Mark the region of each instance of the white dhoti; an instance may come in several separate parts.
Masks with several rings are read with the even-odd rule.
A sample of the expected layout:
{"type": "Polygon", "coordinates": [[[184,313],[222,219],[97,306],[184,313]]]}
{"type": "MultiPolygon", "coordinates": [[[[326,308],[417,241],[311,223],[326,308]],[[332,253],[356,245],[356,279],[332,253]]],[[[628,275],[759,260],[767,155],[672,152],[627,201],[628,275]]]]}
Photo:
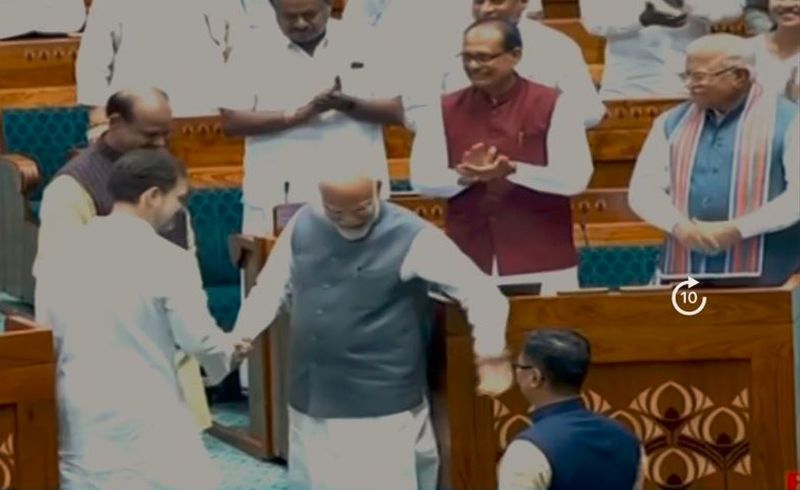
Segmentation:
{"type": "Polygon", "coordinates": [[[439,462],[437,448],[427,401],[415,409],[387,416],[365,418],[331,419],[313,418],[289,407],[289,490],[436,490],[439,462]]]}

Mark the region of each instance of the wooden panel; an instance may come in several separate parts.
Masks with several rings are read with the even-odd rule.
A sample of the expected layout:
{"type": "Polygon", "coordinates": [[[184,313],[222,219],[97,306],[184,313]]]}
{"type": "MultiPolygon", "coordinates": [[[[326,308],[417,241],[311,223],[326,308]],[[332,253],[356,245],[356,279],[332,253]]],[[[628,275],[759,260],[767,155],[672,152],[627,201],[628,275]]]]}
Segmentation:
{"type": "Polygon", "coordinates": [[[556,18],[575,18],[579,17],[579,8],[576,2],[572,1],[544,0],[543,3],[544,16],[549,19],[556,18]]]}
{"type": "Polygon", "coordinates": [[[32,88],[75,85],[74,63],[77,56],[79,41],[78,37],[70,38],[26,39],[0,42],[0,89],[18,88],[32,88]]]}
{"type": "Polygon", "coordinates": [[[12,315],[5,320],[9,331],[0,336],[0,488],[4,488],[1,483],[7,478],[2,475],[10,465],[13,469],[12,476],[14,480],[11,487],[18,490],[58,489],[57,425],[55,398],[55,361],[52,332],[41,328],[30,328],[36,324],[12,315]],[[8,429],[9,420],[14,424],[8,429]]]}
{"type": "Polygon", "coordinates": [[[16,411],[13,406],[4,405],[0,407],[0,490],[10,490],[16,487],[17,478],[16,473],[15,443],[16,411]]]}
{"type": "MultiPolygon", "coordinates": [[[[673,312],[667,289],[618,294],[588,294],[547,298],[513,298],[507,337],[513,353],[518,351],[526,334],[541,325],[577,329],[592,342],[593,366],[583,394],[589,407],[629,425],[645,443],[647,454],[646,489],[731,490],[782,488],[784,474],[796,466],[793,354],[792,339],[800,324],[793,325],[792,296],[799,293],[786,288],[701,291],[708,299],[708,305],[700,317],[682,317],[673,312]]],[[[446,330],[446,352],[437,353],[446,359],[450,443],[452,454],[451,484],[442,487],[469,490],[495,487],[495,467],[498,456],[511,438],[527,424],[527,407],[517,392],[508,392],[497,400],[475,396],[469,333],[462,313],[450,306],[446,330]]]]}
{"type": "Polygon", "coordinates": [[[7,108],[24,108],[47,107],[75,105],[77,101],[76,89],[73,85],[67,86],[41,87],[36,88],[16,89],[0,89],[0,110],[7,108]]]}
{"type": "Polygon", "coordinates": [[[190,167],[222,167],[227,166],[238,167],[242,165],[244,153],[244,140],[240,138],[228,137],[223,132],[220,118],[213,116],[208,117],[188,118],[180,118],[175,120],[169,142],[169,147],[172,153],[187,163],[191,162],[190,167]]]}

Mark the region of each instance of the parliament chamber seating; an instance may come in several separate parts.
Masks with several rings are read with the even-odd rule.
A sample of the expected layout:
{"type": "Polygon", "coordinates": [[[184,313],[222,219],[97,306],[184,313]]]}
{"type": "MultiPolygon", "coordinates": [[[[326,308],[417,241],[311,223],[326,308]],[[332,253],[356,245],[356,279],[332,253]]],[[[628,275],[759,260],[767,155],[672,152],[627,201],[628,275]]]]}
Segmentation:
{"type": "MultiPolygon", "coordinates": [[[[3,204],[0,225],[0,260],[3,266],[0,270],[0,290],[29,303],[33,303],[33,281],[31,270],[37,246],[38,212],[42,191],[75,150],[85,147],[89,113],[79,106],[5,110],[3,114],[3,145],[13,156],[0,158],[0,193],[3,204]]],[[[236,141],[217,134],[212,135],[214,125],[194,120],[177,121],[175,134],[182,137],[172,139],[172,152],[186,161],[192,161],[199,170],[193,172],[192,179],[194,188],[188,203],[196,238],[197,253],[211,312],[222,327],[230,329],[234,323],[240,301],[239,272],[232,266],[228,250],[227,237],[241,230],[242,217],[240,176],[225,180],[225,172],[234,165],[224,159],[229,154],[225,141],[236,141]],[[221,164],[224,171],[215,173],[213,164],[221,164]],[[214,178],[208,178],[208,162],[214,178]],[[210,137],[214,144],[207,144],[210,137]]],[[[235,161],[241,162],[241,151],[235,161]]]]}
{"type": "MultiPolygon", "coordinates": [[[[581,277],[586,285],[617,287],[633,281],[641,283],[645,273],[632,274],[609,264],[623,264],[618,259],[620,253],[639,258],[636,263],[649,264],[652,260],[653,248],[661,241],[661,234],[640,221],[628,208],[625,190],[638,152],[655,117],[679,101],[671,100],[610,102],[607,115],[600,127],[591,130],[589,136],[596,167],[590,190],[573,199],[576,228],[576,241],[583,247],[581,277]],[[617,277],[604,279],[600,275],[609,270],[618,272],[617,277]],[[597,246],[607,247],[602,252],[597,246]]],[[[9,244],[2,255],[5,263],[9,263],[3,289],[32,302],[32,279],[29,272],[36,247],[35,234],[30,225],[35,223],[42,190],[64,163],[71,152],[86,145],[87,110],[72,106],[3,110],[3,146],[7,152],[30,158],[34,163],[19,157],[3,160],[4,201],[20,200],[12,206],[4,206],[3,235],[2,241],[9,244]],[[18,168],[23,161],[28,169],[18,168]]],[[[169,142],[170,150],[187,164],[192,184],[202,190],[239,188],[242,179],[243,139],[224,136],[218,117],[177,119],[169,142]]],[[[393,192],[410,190],[408,160],[412,137],[404,128],[390,127],[385,130],[393,192]]],[[[222,290],[213,289],[215,298],[223,298],[222,290]]],[[[238,229],[232,225],[224,225],[224,229],[238,229]]],[[[220,299],[218,304],[232,304],[220,299]]]]}
{"type": "MultiPolygon", "coordinates": [[[[794,434],[790,334],[798,335],[798,311],[791,308],[791,297],[799,302],[798,280],[782,289],[713,293],[713,316],[700,330],[672,314],[663,290],[634,289],[649,282],[658,260],[662,233],[645,224],[627,208],[627,188],[634,162],[654,118],[678,100],[648,100],[608,103],[608,113],[602,124],[588,133],[596,170],[588,191],[573,199],[575,239],[580,251],[579,282],[588,289],[581,294],[554,298],[519,298],[512,300],[512,319],[507,336],[516,349],[525,331],[538,324],[574,325],[590,338],[598,355],[584,397],[592,409],[621,418],[639,432],[651,457],[646,489],[704,488],[729,490],[779,487],[776,475],[796,460],[795,444],[785,434],[794,434]],[[621,375],[632,380],[626,389],[619,381],[621,375]],[[762,336],[752,333],[755,326],[766,329],[762,336]],[[776,434],[775,423],[785,429],[776,434]]],[[[0,40],[0,221],[0,290],[32,302],[30,267],[35,255],[38,205],[42,190],[73,150],[84,146],[88,115],[75,105],[74,64],[80,37],[0,40]]],[[[198,259],[212,314],[222,327],[230,330],[240,305],[240,268],[244,269],[246,284],[250,287],[274,243],[273,239],[240,236],[243,141],[223,134],[217,117],[176,120],[169,149],[187,164],[194,189],[188,204],[196,235],[198,259]]],[[[523,403],[517,393],[509,393],[496,402],[474,396],[468,331],[458,310],[443,305],[434,371],[439,438],[443,445],[444,488],[473,489],[493,488],[496,459],[512,436],[525,425],[523,403]]],[[[40,373],[54,369],[49,331],[32,330],[29,321],[11,318],[10,329],[26,331],[0,334],[0,488],[53,488],[57,479],[54,410],[52,379],[40,373]],[[31,388],[2,380],[30,379],[31,388]],[[38,351],[28,359],[22,345],[38,351]],[[27,365],[37,364],[36,379],[27,365]],[[24,420],[21,410],[35,415],[24,420]]],[[[216,434],[259,457],[284,456],[278,428],[286,419],[266,398],[279,401],[279,357],[266,339],[259,340],[257,361],[252,363],[251,380],[250,427],[243,432],[216,427],[216,434]]],[[[602,77],[604,41],[587,33],[579,22],[577,0],[543,0],[547,24],[578,41],[596,83],[602,77]]],[[[388,127],[385,132],[393,191],[408,191],[411,135],[402,128],[388,127]]],[[[443,227],[443,202],[403,196],[395,200],[443,227]]],[[[741,33],[740,24],[717,29],[741,33]]]]}

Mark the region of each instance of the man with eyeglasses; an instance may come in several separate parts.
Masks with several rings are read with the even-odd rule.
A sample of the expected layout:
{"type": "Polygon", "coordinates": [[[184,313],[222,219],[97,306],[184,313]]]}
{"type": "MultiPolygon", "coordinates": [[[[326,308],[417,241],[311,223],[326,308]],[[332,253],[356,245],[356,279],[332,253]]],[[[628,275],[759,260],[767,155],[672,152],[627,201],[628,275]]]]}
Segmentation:
{"type": "Polygon", "coordinates": [[[589,182],[593,168],[585,130],[574,99],[554,89],[523,78],[514,70],[524,54],[520,32],[514,24],[502,19],[485,19],[474,22],[464,33],[461,59],[471,86],[444,96],[441,103],[445,130],[447,162],[432,160],[412,168],[412,180],[422,193],[448,198],[446,229],[453,240],[485,273],[494,275],[497,284],[541,283],[543,295],[578,288],[577,255],[573,240],[572,215],[569,196],[582,192],[589,182]]]}
{"type": "Polygon", "coordinates": [[[591,356],[591,346],[585,337],[573,331],[544,329],[534,331],[526,339],[514,364],[516,382],[522,394],[534,409],[531,414],[532,426],[520,433],[508,447],[499,465],[498,486],[499,490],[639,490],[643,488],[643,467],[644,457],[640,441],[626,428],[615,421],[587,409],[583,404],[580,393],[588,372],[591,356]]]}
{"type": "Polygon", "coordinates": [[[689,44],[684,79],[691,95],[690,100],[660,116],[656,121],[638,159],[631,182],[629,197],[631,208],[645,220],[668,234],[660,266],[660,273],[664,279],[685,278],[687,274],[697,278],[729,278],[755,285],[779,285],[800,269],[800,148],[800,124],[796,105],[764,88],[754,77],[754,57],[751,45],[744,39],[729,34],[713,34],[689,44]]]}
{"type": "MultiPolygon", "coordinates": [[[[577,101],[576,106],[584,120],[586,127],[593,127],[602,120],[606,109],[599,96],[580,48],[576,42],[564,34],[537,21],[526,17],[525,13],[534,2],[527,0],[472,0],[471,14],[474,21],[486,19],[504,19],[516,25],[526,48],[516,67],[517,72],[524,77],[542,85],[558,89],[577,101]]],[[[445,74],[443,83],[445,94],[468,86],[470,82],[464,75],[464,70],[459,66],[455,66],[445,74]]]]}

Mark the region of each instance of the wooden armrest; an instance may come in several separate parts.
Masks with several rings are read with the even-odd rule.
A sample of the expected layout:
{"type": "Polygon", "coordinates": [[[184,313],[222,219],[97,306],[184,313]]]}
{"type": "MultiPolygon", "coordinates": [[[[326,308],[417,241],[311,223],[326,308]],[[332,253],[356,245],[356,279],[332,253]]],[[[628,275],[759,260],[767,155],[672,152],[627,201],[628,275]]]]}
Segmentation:
{"type": "Polygon", "coordinates": [[[41,176],[37,164],[31,158],[18,154],[1,154],[0,159],[8,162],[14,166],[20,175],[20,188],[19,190],[22,195],[27,196],[33,192],[39,184],[41,180],[41,176]]]}
{"type": "Polygon", "coordinates": [[[17,332],[34,330],[39,329],[45,328],[35,322],[33,318],[19,314],[13,314],[15,315],[8,316],[5,321],[5,332],[17,332]]]}
{"type": "Polygon", "coordinates": [[[238,268],[242,268],[246,266],[247,258],[257,255],[261,255],[266,256],[270,248],[271,241],[264,237],[242,234],[238,234],[229,236],[229,251],[232,263],[238,268]]]}

